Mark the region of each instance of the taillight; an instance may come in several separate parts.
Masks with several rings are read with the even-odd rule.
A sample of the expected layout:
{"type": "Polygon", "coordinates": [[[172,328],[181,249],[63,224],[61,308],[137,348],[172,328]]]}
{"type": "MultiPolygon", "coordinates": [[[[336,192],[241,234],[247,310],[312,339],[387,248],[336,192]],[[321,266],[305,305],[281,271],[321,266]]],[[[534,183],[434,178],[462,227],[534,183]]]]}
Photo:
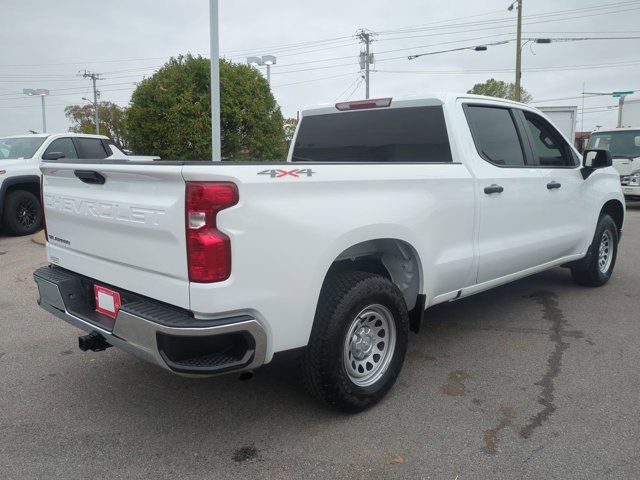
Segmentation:
{"type": "Polygon", "coordinates": [[[216,221],[217,213],[238,203],[239,195],[235,184],[226,182],[214,183],[187,182],[185,206],[186,210],[186,232],[189,278],[191,282],[204,283],[218,282],[229,278],[231,271],[231,247],[229,237],[217,229],[216,221]]]}
{"type": "Polygon", "coordinates": [[[44,231],[45,243],[48,242],[48,235],[47,231],[45,211],[44,194],[44,172],[40,178],[40,204],[42,215],[42,223],[44,231]]]}

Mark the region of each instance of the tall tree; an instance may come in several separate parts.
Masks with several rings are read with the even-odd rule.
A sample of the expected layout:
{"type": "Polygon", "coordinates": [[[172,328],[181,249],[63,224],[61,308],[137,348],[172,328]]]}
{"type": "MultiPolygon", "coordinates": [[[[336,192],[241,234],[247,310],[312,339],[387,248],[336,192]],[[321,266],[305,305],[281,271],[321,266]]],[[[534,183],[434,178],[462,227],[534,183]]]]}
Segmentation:
{"type": "MultiPolygon", "coordinates": [[[[133,93],[127,116],[127,124],[132,149],[143,154],[154,154],[166,159],[211,159],[210,78],[210,59],[186,55],[171,59],[152,76],[142,81],[133,93]]],[[[222,153],[224,157],[260,160],[284,159],[285,154],[285,142],[282,115],[267,82],[258,70],[249,66],[220,60],[222,153]]]]}
{"type": "Polygon", "coordinates": [[[283,124],[285,136],[285,141],[289,144],[291,143],[297,127],[298,121],[296,118],[285,118],[283,124]]]}
{"type": "MultiPolygon", "coordinates": [[[[125,122],[126,108],[121,107],[111,102],[106,101],[98,103],[98,109],[100,125],[100,133],[109,137],[126,149],[129,145],[125,122]]],[[[94,115],[94,108],[92,104],[86,104],[84,105],[72,105],[65,107],[65,115],[73,123],[69,130],[76,133],[96,134],[94,115]]]]}
{"type": "MultiPolygon", "coordinates": [[[[515,100],[516,96],[515,97],[516,88],[514,83],[509,83],[491,78],[485,82],[476,84],[466,93],[484,95],[507,99],[511,100],[515,100]]],[[[521,102],[526,103],[531,101],[532,97],[522,86],[520,90],[521,94],[521,102]]]]}

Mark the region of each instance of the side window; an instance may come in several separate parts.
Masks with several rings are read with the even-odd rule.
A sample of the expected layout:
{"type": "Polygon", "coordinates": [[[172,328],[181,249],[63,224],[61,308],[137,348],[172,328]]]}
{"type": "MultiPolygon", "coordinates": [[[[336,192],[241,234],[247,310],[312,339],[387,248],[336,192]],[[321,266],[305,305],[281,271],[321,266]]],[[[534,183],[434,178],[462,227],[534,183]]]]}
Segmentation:
{"type": "Polygon", "coordinates": [[[535,163],[544,167],[552,167],[575,166],[575,157],[563,138],[551,124],[541,117],[530,112],[524,111],[525,122],[531,136],[535,163]]]}
{"type": "Polygon", "coordinates": [[[105,149],[100,139],[84,138],[76,138],[75,140],[78,147],[79,151],[80,158],[85,159],[105,159],[109,154],[105,149]]]}
{"type": "Polygon", "coordinates": [[[77,153],[72,140],[68,138],[60,138],[53,141],[46,150],[44,153],[59,152],[65,155],[64,159],[77,159],[78,157],[77,153]]]}
{"type": "Polygon", "coordinates": [[[496,165],[509,167],[514,166],[523,166],[525,162],[522,146],[510,109],[488,106],[468,105],[465,109],[468,122],[478,151],[484,159],[496,165]]]}

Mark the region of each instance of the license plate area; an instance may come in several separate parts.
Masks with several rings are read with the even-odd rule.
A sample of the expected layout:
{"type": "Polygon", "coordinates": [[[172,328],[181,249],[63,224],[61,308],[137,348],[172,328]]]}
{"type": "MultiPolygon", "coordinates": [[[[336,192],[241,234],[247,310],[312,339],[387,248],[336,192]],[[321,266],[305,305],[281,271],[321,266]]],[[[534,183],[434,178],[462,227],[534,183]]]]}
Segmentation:
{"type": "Polygon", "coordinates": [[[94,284],[94,289],[95,311],[114,319],[116,318],[121,306],[121,300],[120,293],[100,285],[94,284]]]}

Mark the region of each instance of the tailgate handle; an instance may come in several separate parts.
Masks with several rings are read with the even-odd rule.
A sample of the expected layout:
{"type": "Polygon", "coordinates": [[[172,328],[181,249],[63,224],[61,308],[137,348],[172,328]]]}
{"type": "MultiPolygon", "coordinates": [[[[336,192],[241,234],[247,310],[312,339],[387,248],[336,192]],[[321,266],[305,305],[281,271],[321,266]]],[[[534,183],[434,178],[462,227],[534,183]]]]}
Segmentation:
{"type": "Polygon", "coordinates": [[[101,185],[105,183],[106,180],[105,177],[98,172],[94,171],[86,170],[75,170],[74,172],[75,176],[85,183],[90,184],[97,184],[101,185]]]}

